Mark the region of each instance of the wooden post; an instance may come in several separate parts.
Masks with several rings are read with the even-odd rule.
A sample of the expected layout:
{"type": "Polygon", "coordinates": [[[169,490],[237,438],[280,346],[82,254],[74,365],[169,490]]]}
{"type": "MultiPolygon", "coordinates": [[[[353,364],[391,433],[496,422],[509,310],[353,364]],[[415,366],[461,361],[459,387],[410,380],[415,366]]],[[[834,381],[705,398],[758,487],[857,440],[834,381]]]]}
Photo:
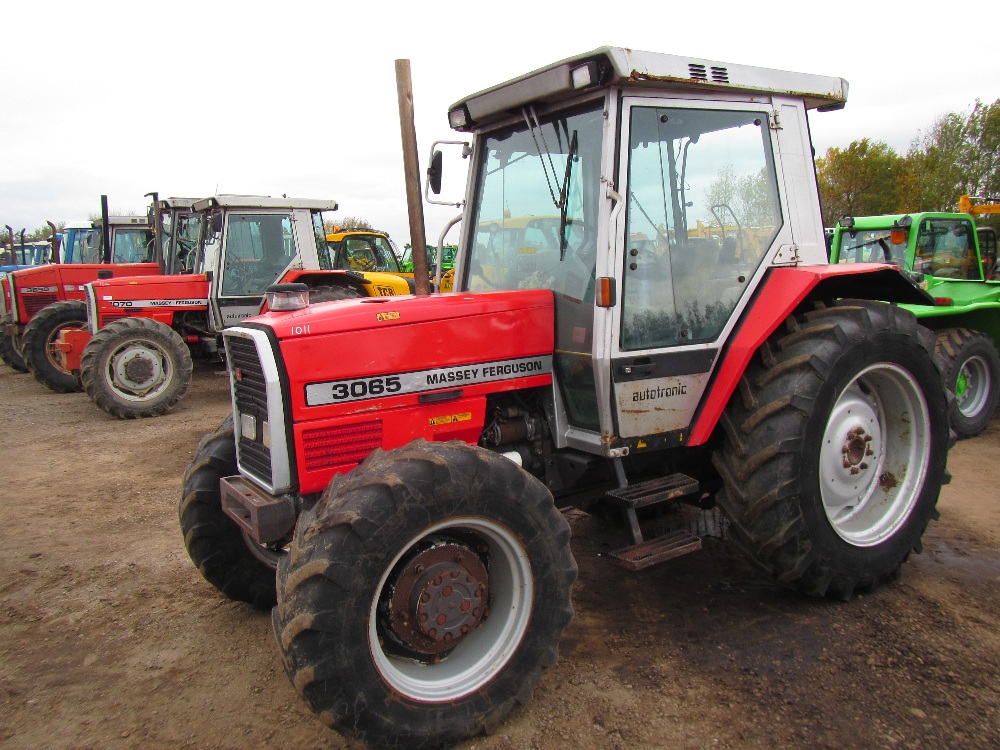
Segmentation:
{"type": "Polygon", "coordinates": [[[415,128],[410,63],[408,59],[396,59],[395,64],[404,168],[404,173],[412,253],[414,268],[414,280],[417,295],[428,295],[430,291],[429,271],[427,259],[425,229],[415,128]]]}

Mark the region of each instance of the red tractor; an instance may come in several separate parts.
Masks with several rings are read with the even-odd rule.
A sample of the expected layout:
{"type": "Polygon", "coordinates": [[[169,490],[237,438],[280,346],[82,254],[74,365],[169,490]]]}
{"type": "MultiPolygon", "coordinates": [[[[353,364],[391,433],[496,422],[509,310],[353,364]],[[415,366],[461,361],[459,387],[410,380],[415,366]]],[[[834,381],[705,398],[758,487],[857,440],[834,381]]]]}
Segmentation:
{"type": "Polygon", "coordinates": [[[182,398],[189,387],[193,369],[192,350],[201,355],[217,354],[220,331],[259,313],[265,288],[279,281],[306,283],[314,300],[410,293],[412,286],[398,274],[337,271],[323,228],[322,212],[338,208],[334,201],[222,195],[193,202],[192,215],[203,228],[200,242],[181,243],[177,251],[187,272],[142,278],[119,278],[93,282],[87,288],[87,329],[66,331],[56,346],[63,369],[78,372],[84,389],[98,406],[110,414],[123,419],[162,415],[182,398]]]}
{"type": "Polygon", "coordinates": [[[806,112],[844,107],[847,89],[844,80],[617,48],[600,48],[461,99],[448,114],[453,127],[474,137],[455,281],[458,293],[296,305],[278,288],[271,311],[224,332],[234,405],[233,416],[203,440],[185,475],[179,513],[187,550],[205,578],[227,595],[271,611],[286,673],[312,710],[335,729],[372,746],[410,748],[445,746],[493,727],[533,692],[572,616],[571,590],[577,573],[562,507],[620,512],[630,542],[612,557],[633,570],[697,549],[702,541],[685,526],[669,528],[678,507],[722,508],[733,540],[780,583],[806,594],[846,599],[895,579],[935,514],[950,442],[946,396],[934,355],[934,338],[910,313],[880,300],[931,304],[927,295],[890,265],[828,266],[806,112]],[[715,214],[731,217],[717,234],[691,231],[715,214]]]}
{"type": "MultiPolygon", "coordinates": [[[[65,262],[24,269],[8,274],[2,281],[2,307],[3,339],[0,348],[5,362],[15,369],[32,372],[38,381],[58,392],[72,392],[81,390],[76,374],[64,366],[59,355],[57,343],[62,332],[83,328],[87,322],[84,295],[85,285],[93,280],[162,274],[166,269],[164,258],[155,251],[152,217],[108,216],[106,198],[102,197],[102,218],[94,223],[93,229],[65,248],[65,262]]],[[[191,200],[172,198],[165,201],[161,213],[180,223],[189,210],[191,200]]]]}

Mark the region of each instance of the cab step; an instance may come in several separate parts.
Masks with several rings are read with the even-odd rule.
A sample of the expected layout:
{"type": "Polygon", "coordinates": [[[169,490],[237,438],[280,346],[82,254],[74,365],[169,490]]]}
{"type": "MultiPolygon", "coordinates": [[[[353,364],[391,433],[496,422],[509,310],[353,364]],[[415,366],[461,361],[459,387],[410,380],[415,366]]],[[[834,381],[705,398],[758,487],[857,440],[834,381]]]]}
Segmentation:
{"type": "Polygon", "coordinates": [[[683,474],[677,473],[608,491],[605,498],[622,508],[629,528],[632,544],[639,544],[644,541],[637,517],[636,509],[662,503],[673,502],[699,492],[699,484],[697,480],[683,474]]]}
{"type": "Polygon", "coordinates": [[[651,540],[629,546],[612,552],[608,555],[619,565],[629,570],[640,570],[670,559],[678,557],[698,550],[702,548],[702,539],[686,530],[677,530],[651,540]]]}

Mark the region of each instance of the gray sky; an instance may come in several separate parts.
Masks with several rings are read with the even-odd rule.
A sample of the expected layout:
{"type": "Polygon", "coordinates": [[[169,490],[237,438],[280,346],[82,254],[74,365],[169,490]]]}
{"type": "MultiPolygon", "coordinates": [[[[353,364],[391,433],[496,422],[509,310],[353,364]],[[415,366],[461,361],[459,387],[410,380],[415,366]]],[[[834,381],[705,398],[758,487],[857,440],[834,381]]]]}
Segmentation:
{"type": "MultiPolygon", "coordinates": [[[[422,172],[433,140],[458,138],[447,126],[447,106],[464,96],[570,55],[609,45],[841,77],[851,84],[846,110],[812,116],[813,141],[818,153],[863,137],[884,141],[901,153],[944,112],[966,112],[978,98],[989,104],[1000,97],[1000,51],[986,40],[1000,27],[1000,4],[980,4],[975,15],[941,7],[932,14],[911,3],[843,1],[826,6],[792,1],[634,4],[537,2],[447,3],[320,2],[140,2],[28,0],[4,6],[0,84],[0,224],[31,230],[52,221],[82,219],[99,212],[101,194],[107,194],[112,210],[145,211],[147,192],[196,198],[220,192],[337,199],[343,216],[359,216],[388,231],[399,247],[409,240],[393,60],[410,58],[422,172]]],[[[433,243],[456,209],[425,206],[428,242],[433,243]]],[[[446,191],[458,197],[465,182],[456,158],[446,165],[446,191]]]]}

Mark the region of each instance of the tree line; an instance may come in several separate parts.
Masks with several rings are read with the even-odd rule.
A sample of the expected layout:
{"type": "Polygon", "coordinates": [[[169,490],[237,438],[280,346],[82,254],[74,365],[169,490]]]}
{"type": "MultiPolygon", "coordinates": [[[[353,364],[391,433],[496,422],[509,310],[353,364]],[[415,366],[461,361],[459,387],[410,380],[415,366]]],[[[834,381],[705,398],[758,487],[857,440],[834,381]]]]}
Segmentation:
{"type": "MultiPolygon", "coordinates": [[[[903,156],[883,142],[864,138],[854,141],[844,149],[832,148],[815,160],[825,227],[833,226],[840,217],[956,210],[961,195],[1000,198],[1000,98],[988,105],[978,99],[966,113],[951,112],[938,117],[927,132],[917,134],[903,156]]],[[[980,219],[979,223],[997,223],[997,217],[980,219]]]]}

